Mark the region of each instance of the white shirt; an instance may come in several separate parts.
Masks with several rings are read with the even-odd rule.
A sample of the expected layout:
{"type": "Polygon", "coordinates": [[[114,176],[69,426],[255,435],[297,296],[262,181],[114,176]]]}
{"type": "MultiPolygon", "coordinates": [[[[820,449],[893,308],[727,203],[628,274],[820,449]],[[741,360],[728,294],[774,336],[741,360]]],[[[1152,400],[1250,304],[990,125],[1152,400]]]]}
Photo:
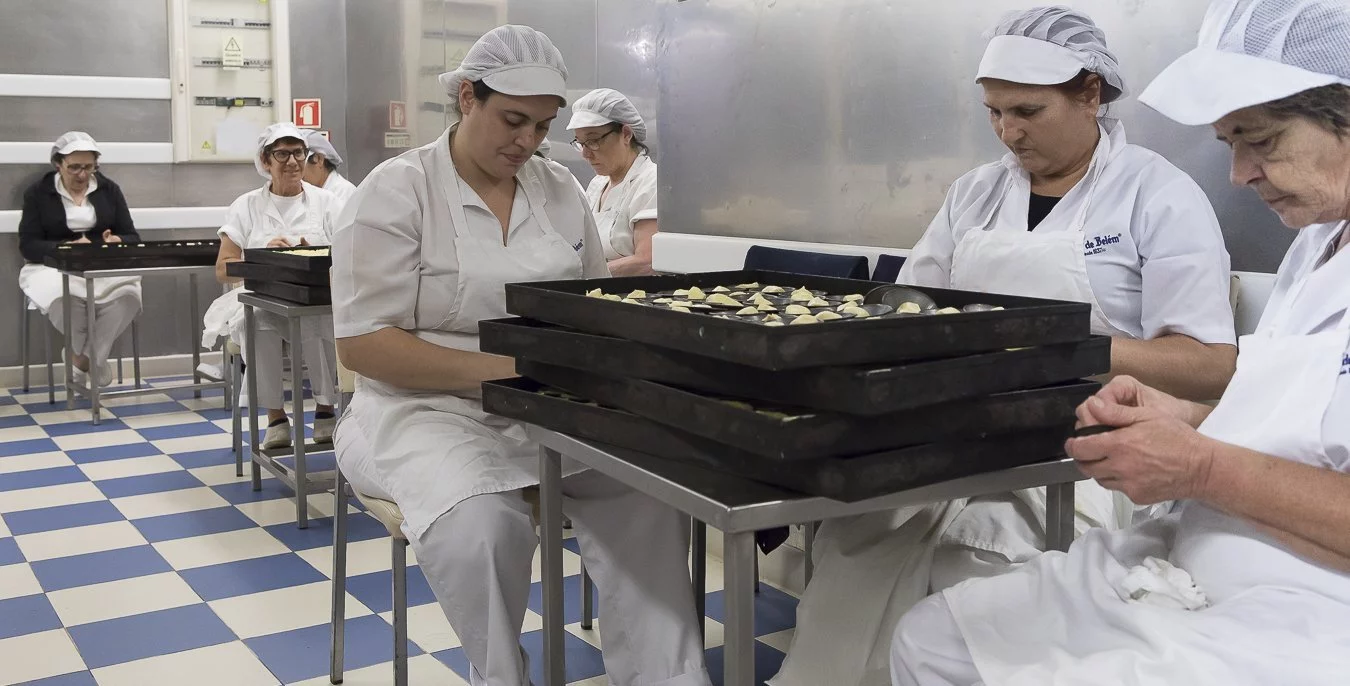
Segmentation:
{"type": "Polygon", "coordinates": [[[219,236],[230,240],[243,249],[266,247],[267,243],[278,237],[285,238],[297,246],[303,237],[310,245],[329,245],[338,217],[337,202],[329,192],[306,183],[300,195],[287,197],[273,194],[267,185],[241,195],[230,205],[225,222],[218,231],[219,236]]]}
{"type": "Polygon", "coordinates": [[[598,176],[592,179],[586,191],[587,204],[595,214],[602,243],[607,244],[606,252],[609,259],[631,256],[635,253],[633,230],[638,222],[648,219],[657,219],[658,172],[657,166],[646,153],[638,155],[624,179],[612,188],[602,202],[602,196],[609,182],[609,176],[598,176]]]}
{"type": "Polygon", "coordinates": [[[68,229],[78,233],[95,227],[97,221],[95,209],[88,199],[90,194],[98,189],[97,177],[92,174],[82,203],[77,204],[72,195],[65,186],[59,173],[54,176],[54,182],[57,192],[61,197],[66,216],[68,229]]]}
{"type": "Polygon", "coordinates": [[[330,173],[322,188],[330,193],[335,197],[339,214],[356,191],[357,187],[339,173],[335,171],[330,173]]]}
{"type": "MultiPolygon", "coordinates": [[[[1106,162],[1087,213],[1084,251],[1091,288],[1111,324],[1139,339],[1149,339],[1169,334],[1184,334],[1207,344],[1234,344],[1236,337],[1230,300],[1230,262],[1216,216],[1205,194],[1190,177],[1156,153],[1138,146],[1124,144],[1124,125],[1111,121],[1110,136],[1120,136],[1121,151],[1106,162]]],[[[967,231],[985,226],[997,206],[1005,221],[1026,224],[1030,185],[1014,154],[1009,154],[1002,161],[978,167],[957,180],[949,190],[942,207],[902,268],[897,282],[941,288],[950,288],[950,268],[955,247],[967,231]],[[1000,208],[999,195],[1013,174],[1019,175],[1025,185],[1012,188],[1000,208]]],[[[1069,230],[1069,221],[1055,221],[1063,214],[1077,211],[1063,200],[1035,231],[1069,230]]]]}

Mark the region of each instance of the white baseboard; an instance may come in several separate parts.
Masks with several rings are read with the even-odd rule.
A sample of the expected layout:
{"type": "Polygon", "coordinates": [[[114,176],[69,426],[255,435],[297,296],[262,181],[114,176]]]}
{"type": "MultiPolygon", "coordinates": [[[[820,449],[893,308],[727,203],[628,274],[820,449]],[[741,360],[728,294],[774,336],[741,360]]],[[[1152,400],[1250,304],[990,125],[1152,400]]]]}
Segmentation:
{"type": "MultiPolygon", "coordinates": [[[[199,229],[203,228],[216,229],[223,225],[228,211],[227,206],[211,206],[207,207],[155,207],[131,208],[130,212],[137,231],[168,229],[199,229]]],[[[0,233],[17,233],[23,210],[0,210],[0,233]]]]}
{"type": "MultiPolygon", "coordinates": [[[[159,377],[187,375],[191,374],[191,356],[186,354],[151,357],[141,357],[141,374],[143,379],[159,377]]],[[[23,371],[21,365],[10,367],[0,367],[0,387],[12,389],[21,388],[23,371]]],[[[45,359],[34,359],[30,367],[30,387],[45,387],[46,383],[45,359]]],[[[53,372],[56,385],[64,383],[64,369],[58,354],[53,360],[53,372]]],[[[203,352],[200,361],[218,365],[221,364],[221,354],[217,352],[203,352]]],[[[124,378],[129,379],[133,378],[133,365],[130,357],[125,357],[123,361],[124,378]]],[[[33,356],[41,356],[41,350],[32,351],[33,356]]]]}
{"type": "Polygon", "coordinates": [[[167,78],[28,74],[0,73],[0,97],[50,97],[171,100],[171,81],[167,78]]]}
{"type": "MultiPolygon", "coordinates": [[[[99,146],[102,154],[99,159],[100,164],[166,164],[173,163],[173,144],[168,142],[100,142],[99,146]]],[[[0,164],[49,164],[50,160],[52,143],[47,141],[31,142],[8,142],[0,142],[0,164]]]]}

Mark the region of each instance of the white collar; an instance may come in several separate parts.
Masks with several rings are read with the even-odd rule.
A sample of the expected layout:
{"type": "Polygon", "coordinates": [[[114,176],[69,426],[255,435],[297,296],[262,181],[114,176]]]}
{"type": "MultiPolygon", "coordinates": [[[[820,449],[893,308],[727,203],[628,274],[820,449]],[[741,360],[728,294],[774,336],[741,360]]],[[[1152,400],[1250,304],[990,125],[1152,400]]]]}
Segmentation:
{"type": "MultiPolygon", "coordinates": [[[[73,204],[77,204],[73,196],[64,185],[61,175],[58,171],[55,175],[55,188],[59,195],[73,204]]],[[[87,200],[88,196],[98,189],[98,183],[97,176],[91,173],[90,183],[88,188],[85,193],[85,199],[87,200]]]]}

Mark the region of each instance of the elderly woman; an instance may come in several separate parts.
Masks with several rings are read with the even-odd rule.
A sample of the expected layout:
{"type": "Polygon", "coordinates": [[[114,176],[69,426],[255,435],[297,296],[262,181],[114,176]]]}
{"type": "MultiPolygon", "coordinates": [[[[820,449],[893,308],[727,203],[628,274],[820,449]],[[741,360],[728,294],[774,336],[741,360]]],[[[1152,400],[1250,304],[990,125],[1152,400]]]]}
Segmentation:
{"type": "Polygon", "coordinates": [[[336,202],[336,211],[339,215],[341,210],[356,191],[356,187],[337,170],[343,164],[343,160],[330,140],[318,131],[308,129],[305,133],[305,142],[310,152],[304,167],[303,178],[306,183],[327,191],[333,195],[336,202]]]}
{"type": "MultiPolygon", "coordinates": [[[[337,218],[337,202],[330,193],[302,181],[302,169],[309,154],[304,133],[289,122],[268,126],[259,137],[254,167],[269,183],[237,198],[228,209],[225,223],[219,230],[221,242],[215,273],[221,284],[237,284],[241,280],[227,275],[226,264],[242,260],[244,249],[329,245],[337,218]]],[[[258,395],[254,404],[267,410],[268,426],[262,444],[268,450],[292,445],[292,430],[283,405],[282,343],[287,327],[281,317],[260,311],[257,318],[256,351],[243,349],[243,357],[257,380],[258,395]]],[[[331,443],[336,422],[332,407],[337,398],[335,354],[331,318],[307,318],[302,325],[302,341],[288,341],[292,345],[301,345],[316,405],[313,434],[315,443],[331,443]]],[[[228,336],[243,348],[245,343],[243,308],[238,301],[239,288],[234,288],[217,299],[204,315],[204,347],[211,347],[219,336],[228,336]]]]}
{"type": "Polygon", "coordinates": [[[1140,99],[1181,124],[1209,124],[1232,151],[1232,182],[1252,188],[1298,236],[1280,268],[1271,299],[1256,332],[1241,339],[1237,372],[1217,408],[1183,401],[1127,377],[1117,378],[1079,409],[1080,424],[1116,427],[1106,434],[1069,440],[1067,449],[1089,477],[1142,503],[1179,500],[1174,514],[1121,531],[1091,531],[1065,553],[1049,553],[1009,574],[956,586],[921,603],[903,619],[895,636],[891,666],[895,684],[1238,684],[1344,685],[1350,677],[1350,392],[1350,88],[1350,7],[1338,0],[1220,0],[1210,8],[1198,47],[1165,70],[1140,99]]]}
{"type": "MultiPolygon", "coordinates": [[[[26,261],[19,274],[20,288],[58,330],[63,330],[62,279],[58,271],[41,263],[62,244],[99,244],[140,241],[119,185],[99,172],[100,147],[88,133],[74,131],[61,135],[53,145],[50,159],[54,169],[25,191],[20,226],[20,249],[26,261]]],[[[94,361],[98,362],[94,375],[97,384],[107,387],[115,376],[108,359],[112,346],[141,310],[141,288],[139,276],[95,279],[95,330],[88,332],[83,289],[71,292],[77,312],[72,313],[71,347],[75,352],[72,362],[76,382],[83,385],[94,361]]]]}
{"type": "MultiPolygon", "coordinates": [[[[944,204],[901,271],[898,281],[923,286],[1015,294],[1091,303],[1093,334],[1112,336],[1112,374],[1130,374],[1195,399],[1217,398],[1229,379],[1235,359],[1233,314],[1229,302],[1229,263],[1215,213],[1194,180],[1152,151],[1127,143],[1123,123],[1101,115],[1101,106],[1121,98],[1126,88],[1102,30],[1085,14],[1063,7],[1045,7],[1011,13],[995,30],[976,74],[993,129],[1010,152],[1000,161],[977,168],[954,182],[944,204]]],[[[834,666],[831,683],[878,684],[888,680],[888,642],[901,615],[927,594],[972,577],[997,575],[1039,555],[1045,547],[1045,489],[1032,489],[910,510],[827,521],[820,528],[818,571],[799,608],[798,631],[776,686],[820,683],[834,666]]],[[[1093,482],[1085,482],[1076,488],[1077,530],[1130,525],[1137,508],[1093,482]]]]}
{"type": "Polygon", "coordinates": [[[573,145],[597,173],[586,191],[589,207],[594,213],[609,269],[614,276],[652,275],[652,238],[657,232],[657,165],[650,159],[645,142],[647,134],[646,124],[631,101],[616,90],[602,88],[589,92],[573,105],[573,115],[568,125],[575,135],[573,145]]]}

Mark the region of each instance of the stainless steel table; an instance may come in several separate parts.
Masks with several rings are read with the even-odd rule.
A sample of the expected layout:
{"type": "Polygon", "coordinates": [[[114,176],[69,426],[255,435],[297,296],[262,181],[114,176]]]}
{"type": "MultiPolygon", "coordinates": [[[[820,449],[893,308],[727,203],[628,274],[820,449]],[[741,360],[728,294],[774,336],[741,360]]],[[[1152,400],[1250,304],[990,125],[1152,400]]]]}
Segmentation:
{"type": "Polygon", "coordinates": [[[257,394],[256,365],[246,363],[245,370],[248,398],[247,412],[249,417],[252,486],[255,491],[261,490],[261,469],[265,468],[295,492],[297,526],[302,529],[308,528],[307,497],[310,492],[332,490],[336,483],[336,472],[331,470],[314,473],[307,471],[306,453],[332,451],[332,444],[305,443],[303,386],[304,366],[301,339],[301,326],[303,318],[332,315],[331,305],[304,305],[250,292],[239,294],[239,302],[244,305],[246,350],[256,350],[256,309],[270,312],[286,319],[290,344],[292,395],[292,447],[288,449],[261,449],[256,401],[257,394]],[[295,466],[291,469],[276,460],[287,455],[293,456],[295,466]]]}
{"type": "MultiPolygon", "coordinates": [[[[115,277],[147,276],[186,273],[189,278],[189,331],[192,359],[192,383],[188,385],[194,390],[194,397],[200,398],[203,390],[215,388],[225,389],[228,385],[225,380],[200,372],[200,347],[195,343],[199,340],[202,323],[198,310],[197,297],[198,272],[215,269],[212,265],[70,271],[62,270],[63,327],[67,334],[64,338],[64,369],[67,394],[67,409],[74,409],[75,393],[90,398],[93,425],[101,424],[100,410],[102,399],[161,393],[165,392],[165,387],[141,388],[139,356],[134,352],[135,388],[104,392],[98,385],[96,372],[103,360],[96,359],[91,345],[89,384],[84,385],[74,382],[72,360],[74,353],[70,333],[72,322],[72,302],[71,279],[82,279],[84,284],[88,337],[93,338],[95,319],[94,280],[98,278],[115,277]]],[[[227,409],[230,393],[224,392],[224,402],[227,409]]]]}
{"type": "Polygon", "coordinates": [[[724,532],[725,614],[724,686],[748,686],[755,683],[754,664],[753,605],[756,559],[754,532],[758,530],[1040,486],[1047,486],[1047,541],[1053,549],[1066,550],[1073,539],[1074,483],[1085,478],[1072,459],[1064,459],[953,480],[854,503],[806,496],[696,465],[589,442],[530,425],[528,435],[540,444],[541,529],[546,677],[547,686],[564,686],[562,569],[561,457],[565,456],[621,482],[724,532]]]}

